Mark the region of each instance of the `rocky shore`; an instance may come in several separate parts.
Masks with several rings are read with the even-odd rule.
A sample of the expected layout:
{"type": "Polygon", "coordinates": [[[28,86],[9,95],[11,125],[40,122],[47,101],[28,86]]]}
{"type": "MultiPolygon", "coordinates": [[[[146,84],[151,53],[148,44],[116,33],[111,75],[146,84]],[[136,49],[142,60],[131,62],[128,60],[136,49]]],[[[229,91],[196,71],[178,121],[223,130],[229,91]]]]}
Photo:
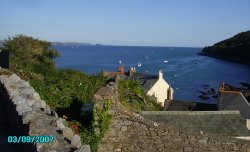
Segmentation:
{"type": "Polygon", "coordinates": [[[207,84],[205,84],[201,86],[203,87],[201,88],[199,88],[198,91],[200,93],[199,98],[200,98],[204,100],[212,98],[218,98],[218,94],[217,89],[214,88],[207,84]]]}

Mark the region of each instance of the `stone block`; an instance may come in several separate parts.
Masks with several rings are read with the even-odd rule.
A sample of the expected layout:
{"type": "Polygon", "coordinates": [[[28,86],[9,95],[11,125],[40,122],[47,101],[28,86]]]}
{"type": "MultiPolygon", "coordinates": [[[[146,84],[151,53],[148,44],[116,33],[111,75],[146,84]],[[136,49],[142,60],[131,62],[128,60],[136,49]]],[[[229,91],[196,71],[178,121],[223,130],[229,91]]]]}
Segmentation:
{"type": "Polygon", "coordinates": [[[122,132],[127,131],[127,126],[122,126],[121,129],[121,131],[124,131],[122,132]]]}
{"type": "Polygon", "coordinates": [[[45,110],[44,110],[46,114],[51,115],[51,111],[49,106],[47,105],[46,104],[45,110]]]}
{"type": "Polygon", "coordinates": [[[34,107],[39,108],[45,108],[46,106],[46,102],[43,100],[35,100],[34,107]]]}
{"type": "Polygon", "coordinates": [[[27,105],[31,107],[34,105],[35,101],[36,100],[32,100],[28,99],[29,100],[26,100],[27,105]]]}
{"type": "Polygon", "coordinates": [[[250,119],[246,119],[246,125],[248,130],[250,130],[250,119]]]}
{"type": "Polygon", "coordinates": [[[21,103],[23,104],[18,104],[16,107],[16,111],[17,111],[19,115],[23,115],[25,112],[29,112],[32,111],[32,108],[27,105],[26,103],[21,103]]]}
{"type": "Polygon", "coordinates": [[[61,130],[65,128],[64,122],[65,123],[67,121],[63,120],[65,119],[59,118],[56,120],[57,128],[61,130]]]}
{"type": "Polygon", "coordinates": [[[24,97],[20,96],[14,96],[12,100],[15,105],[17,105],[21,104],[26,103],[26,99],[24,97]]]}
{"type": "Polygon", "coordinates": [[[81,146],[81,142],[80,135],[79,137],[76,133],[72,138],[71,141],[71,145],[77,148],[80,148],[81,146]]]}
{"type": "Polygon", "coordinates": [[[20,77],[15,74],[12,74],[8,79],[7,77],[7,82],[4,83],[15,83],[21,80],[20,77]]]}
{"type": "Polygon", "coordinates": [[[29,98],[36,100],[40,100],[41,99],[39,94],[36,92],[29,94],[29,98]]]}
{"type": "Polygon", "coordinates": [[[90,145],[83,145],[78,149],[73,152],[91,152],[90,145]]]}
{"type": "Polygon", "coordinates": [[[65,127],[63,130],[63,135],[66,139],[71,140],[74,134],[72,129],[68,127],[65,127]]]}
{"type": "Polygon", "coordinates": [[[34,113],[31,111],[32,112],[28,112],[24,113],[23,118],[24,119],[22,119],[24,124],[28,124],[33,117],[34,117],[34,113]]]}
{"type": "Polygon", "coordinates": [[[184,151],[187,152],[192,152],[193,150],[193,148],[191,147],[184,147],[184,151]]]}

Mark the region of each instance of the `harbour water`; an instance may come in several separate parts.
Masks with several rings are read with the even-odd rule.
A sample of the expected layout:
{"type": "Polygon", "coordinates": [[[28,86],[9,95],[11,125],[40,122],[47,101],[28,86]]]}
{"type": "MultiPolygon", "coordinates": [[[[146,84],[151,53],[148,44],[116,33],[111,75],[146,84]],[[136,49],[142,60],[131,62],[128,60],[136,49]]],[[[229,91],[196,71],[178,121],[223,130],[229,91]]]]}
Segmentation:
{"type": "Polygon", "coordinates": [[[123,46],[106,46],[92,45],[80,46],[67,45],[63,46],[54,46],[61,53],[61,57],[56,59],[57,68],[71,68],[82,71],[89,74],[97,74],[103,70],[112,71],[116,71],[120,60],[127,71],[131,67],[136,67],[137,72],[146,73],[154,75],[157,75],[159,70],[162,70],[166,81],[174,88],[174,99],[187,100],[210,103],[216,103],[216,99],[214,98],[203,100],[198,97],[200,94],[199,90],[205,84],[209,85],[214,88],[217,89],[220,82],[223,81],[230,84],[239,85],[239,82],[246,82],[250,83],[250,67],[245,65],[221,60],[209,57],[198,55],[202,48],[169,47],[123,46]],[[140,63],[141,67],[138,67],[138,63],[140,63]]]}

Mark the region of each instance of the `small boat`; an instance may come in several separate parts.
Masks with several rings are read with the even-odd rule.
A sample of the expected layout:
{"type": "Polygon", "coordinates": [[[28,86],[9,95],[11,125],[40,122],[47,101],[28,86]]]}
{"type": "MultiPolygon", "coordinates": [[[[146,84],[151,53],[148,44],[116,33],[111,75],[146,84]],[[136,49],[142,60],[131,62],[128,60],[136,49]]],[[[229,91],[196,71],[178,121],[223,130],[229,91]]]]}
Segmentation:
{"type": "Polygon", "coordinates": [[[148,56],[144,57],[147,59],[148,59],[148,56]]]}
{"type": "Polygon", "coordinates": [[[142,66],[140,61],[139,63],[138,61],[138,65],[136,66],[141,67],[142,66]]]}
{"type": "Polygon", "coordinates": [[[164,60],[164,63],[168,63],[168,61],[166,60],[164,60]]]}

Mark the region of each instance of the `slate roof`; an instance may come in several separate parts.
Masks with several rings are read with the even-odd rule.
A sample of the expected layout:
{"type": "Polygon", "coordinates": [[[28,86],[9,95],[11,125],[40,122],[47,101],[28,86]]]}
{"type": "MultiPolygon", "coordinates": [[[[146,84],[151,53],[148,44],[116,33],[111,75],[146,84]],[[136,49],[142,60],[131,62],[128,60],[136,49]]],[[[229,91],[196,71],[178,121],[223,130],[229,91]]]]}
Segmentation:
{"type": "Polygon", "coordinates": [[[145,74],[139,73],[135,73],[133,74],[126,79],[133,80],[138,80],[140,83],[142,87],[145,92],[148,92],[157,81],[158,80],[158,76],[156,76],[145,74]]]}
{"type": "Polygon", "coordinates": [[[221,94],[219,98],[219,110],[239,110],[243,118],[248,119],[250,119],[250,104],[244,99],[242,94],[241,93],[239,94],[228,92],[221,92],[221,94]]]}
{"type": "Polygon", "coordinates": [[[203,131],[207,134],[213,134],[217,136],[231,136],[235,137],[240,136],[250,136],[250,132],[247,128],[246,123],[247,122],[243,119],[241,114],[235,111],[230,111],[232,112],[227,111],[226,110],[224,114],[220,113],[219,115],[220,111],[210,112],[197,114],[198,112],[188,112],[184,111],[180,112],[180,111],[176,112],[164,111],[142,111],[141,115],[146,119],[149,119],[156,122],[161,123],[162,123],[162,125],[172,126],[175,128],[179,128],[189,132],[196,133],[202,131],[203,131]]]}

